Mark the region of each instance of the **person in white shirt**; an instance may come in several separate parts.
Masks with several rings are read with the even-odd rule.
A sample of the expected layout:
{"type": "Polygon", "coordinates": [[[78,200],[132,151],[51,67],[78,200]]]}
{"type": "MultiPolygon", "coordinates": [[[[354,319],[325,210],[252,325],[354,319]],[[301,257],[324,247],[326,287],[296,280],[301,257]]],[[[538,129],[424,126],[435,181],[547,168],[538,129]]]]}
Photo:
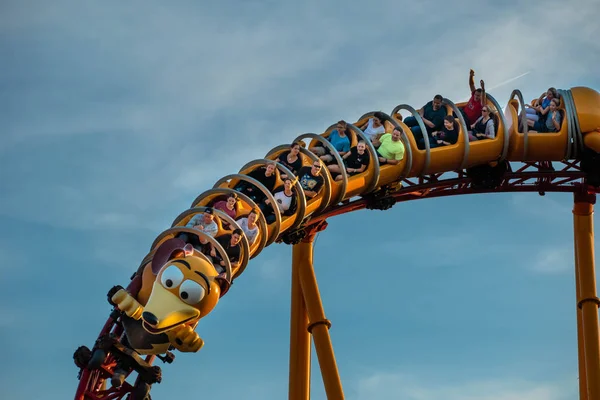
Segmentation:
{"type": "Polygon", "coordinates": [[[199,213],[193,216],[190,220],[186,225],[186,227],[197,229],[213,237],[215,237],[218,232],[218,226],[214,219],[214,213],[213,209],[209,207],[203,213],[199,213]]]}
{"type": "Polygon", "coordinates": [[[252,246],[256,240],[259,232],[259,228],[257,224],[258,214],[258,210],[252,209],[247,217],[240,218],[237,222],[245,234],[248,240],[250,246],[252,246]]]}
{"type": "Polygon", "coordinates": [[[367,138],[372,141],[377,138],[377,136],[385,133],[385,128],[383,124],[383,116],[380,112],[376,112],[370,120],[360,128],[364,133],[367,138]]]}
{"type": "MultiPolygon", "coordinates": [[[[214,211],[212,207],[207,207],[204,212],[194,215],[185,226],[186,227],[198,230],[210,236],[215,237],[218,233],[218,226],[215,220],[214,211]]],[[[183,239],[186,243],[190,243],[193,247],[202,252],[209,244],[208,240],[199,236],[190,233],[183,232],[177,235],[177,237],[183,239]]]]}
{"type": "MultiPolygon", "coordinates": [[[[277,204],[277,206],[282,216],[289,216],[294,214],[296,210],[296,194],[293,188],[294,183],[291,179],[287,178],[284,181],[284,186],[275,190],[273,196],[277,204]]],[[[268,224],[275,222],[275,215],[268,199],[266,199],[260,206],[266,219],[268,224]]]]}

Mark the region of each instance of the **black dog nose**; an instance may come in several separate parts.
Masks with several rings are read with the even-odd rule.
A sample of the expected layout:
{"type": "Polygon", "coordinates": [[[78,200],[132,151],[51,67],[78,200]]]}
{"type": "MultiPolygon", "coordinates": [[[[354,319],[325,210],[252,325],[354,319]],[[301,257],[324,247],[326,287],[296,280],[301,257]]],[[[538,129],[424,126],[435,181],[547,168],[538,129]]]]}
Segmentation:
{"type": "Polygon", "coordinates": [[[158,325],[159,322],[157,317],[152,313],[148,312],[143,312],[142,317],[148,324],[154,326],[158,325]]]}

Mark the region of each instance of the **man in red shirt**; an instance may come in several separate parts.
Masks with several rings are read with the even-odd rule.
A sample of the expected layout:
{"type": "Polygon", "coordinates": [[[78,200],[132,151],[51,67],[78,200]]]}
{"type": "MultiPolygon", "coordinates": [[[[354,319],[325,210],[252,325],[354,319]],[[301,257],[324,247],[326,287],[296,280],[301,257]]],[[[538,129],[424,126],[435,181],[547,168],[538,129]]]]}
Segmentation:
{"type": "Polygon", "coordinates": [[[469,79],[469,84],[472,95],[467,104],[462,108],[460,110],[463,116],[468,127],[475,123],[475,122],[481,115],[482,106],[486,105],[486,99],[484,81],[480,80],[481,88],[477,89],[475,86],[474,79],[475,72],[471,69],[469,79]]]}

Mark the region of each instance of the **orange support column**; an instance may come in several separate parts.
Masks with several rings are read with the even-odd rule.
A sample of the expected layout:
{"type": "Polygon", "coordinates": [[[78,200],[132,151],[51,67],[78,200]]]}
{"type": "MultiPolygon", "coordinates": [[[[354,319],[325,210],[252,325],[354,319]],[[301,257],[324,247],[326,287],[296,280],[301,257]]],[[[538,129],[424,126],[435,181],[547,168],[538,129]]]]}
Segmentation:
{"type": "Polygon", "coordinates": [[[595,194],[590,194],[583,192],[577,192],[574,196],[574,206],[573,210],[574,218],[576,276],[579,289],[578,294],[578,307],[581,313],[583,340],[583,350],[585,374],[585,383],[587,387],[587,400],[600,400],[600,342],[598,308],[600,301],[597,296],[595,271],[594,248],[593,215],[595,200],[595,194]]]}
{"type": "Polygon", "coordinates": [[[303,241],[294,245],[293,256],[293,262],[298,265],[299,276],[303,294],[309,317],[310,323],[307,329],[312,334],[323,380],[326,394],[329,400],[343,400],[344,396],[342,386],[332,345],[329,330],[331,323],[326,319],[313,266],[313,250],[314,236],[319,229],[323,230],[327,222],[323,222],[319,227],[309,233],[303,241]]]}
{"type": "MultiPolygon", "coordinates": [[[[587,391],[587,384],[585,364],[585,355],[583,341],[583,323],[581,310],[577,305],[576,310],[577,332],[578,364],[579,388],[580,400],[588,400],[587,391]]],[[[576,298],[578,302],[581,297],[581,290],[579,282],[579,275],[578,270],[576,267],[575,270],[576,298]]],[[[575,234],[574,246],[575,244],[575,265],[578,265],[577,260],[577,237],[575,234]]],[[[577,222],[575,222],[575,229],[577,229],[577,222]]]]}
{"type": "MultiPolygon", "coordinates": [[[[291,288],[291,306],[290,339],[289,394],[289,400],[310,400],[310,379],[311,359],[310,334],[307,329],[309,322],[299,278],[298,270],[300,267],[297,256],[293,254],[291,288]]],[[[296,252],[295,246],[293,252],[296,252]]]]}

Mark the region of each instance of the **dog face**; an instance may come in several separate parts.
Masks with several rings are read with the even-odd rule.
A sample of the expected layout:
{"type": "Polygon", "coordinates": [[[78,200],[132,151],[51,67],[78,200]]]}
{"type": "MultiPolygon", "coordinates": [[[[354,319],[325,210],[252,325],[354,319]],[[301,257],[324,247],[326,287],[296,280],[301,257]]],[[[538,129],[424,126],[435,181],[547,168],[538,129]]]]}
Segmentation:
{"type": "Polygon", "coordinates": [[[150,296],[142,314],[143,326],[149,333],[156,334],[168,331],[182,324],[194,322],[210,313],[217,303],[222,294],[222,282],[223,278],[219,277],[215,269],[208,261],[194,254],[191,246],[186,245],[185,251],[167,261],[157,274],[153,284],[150,296]]]}

